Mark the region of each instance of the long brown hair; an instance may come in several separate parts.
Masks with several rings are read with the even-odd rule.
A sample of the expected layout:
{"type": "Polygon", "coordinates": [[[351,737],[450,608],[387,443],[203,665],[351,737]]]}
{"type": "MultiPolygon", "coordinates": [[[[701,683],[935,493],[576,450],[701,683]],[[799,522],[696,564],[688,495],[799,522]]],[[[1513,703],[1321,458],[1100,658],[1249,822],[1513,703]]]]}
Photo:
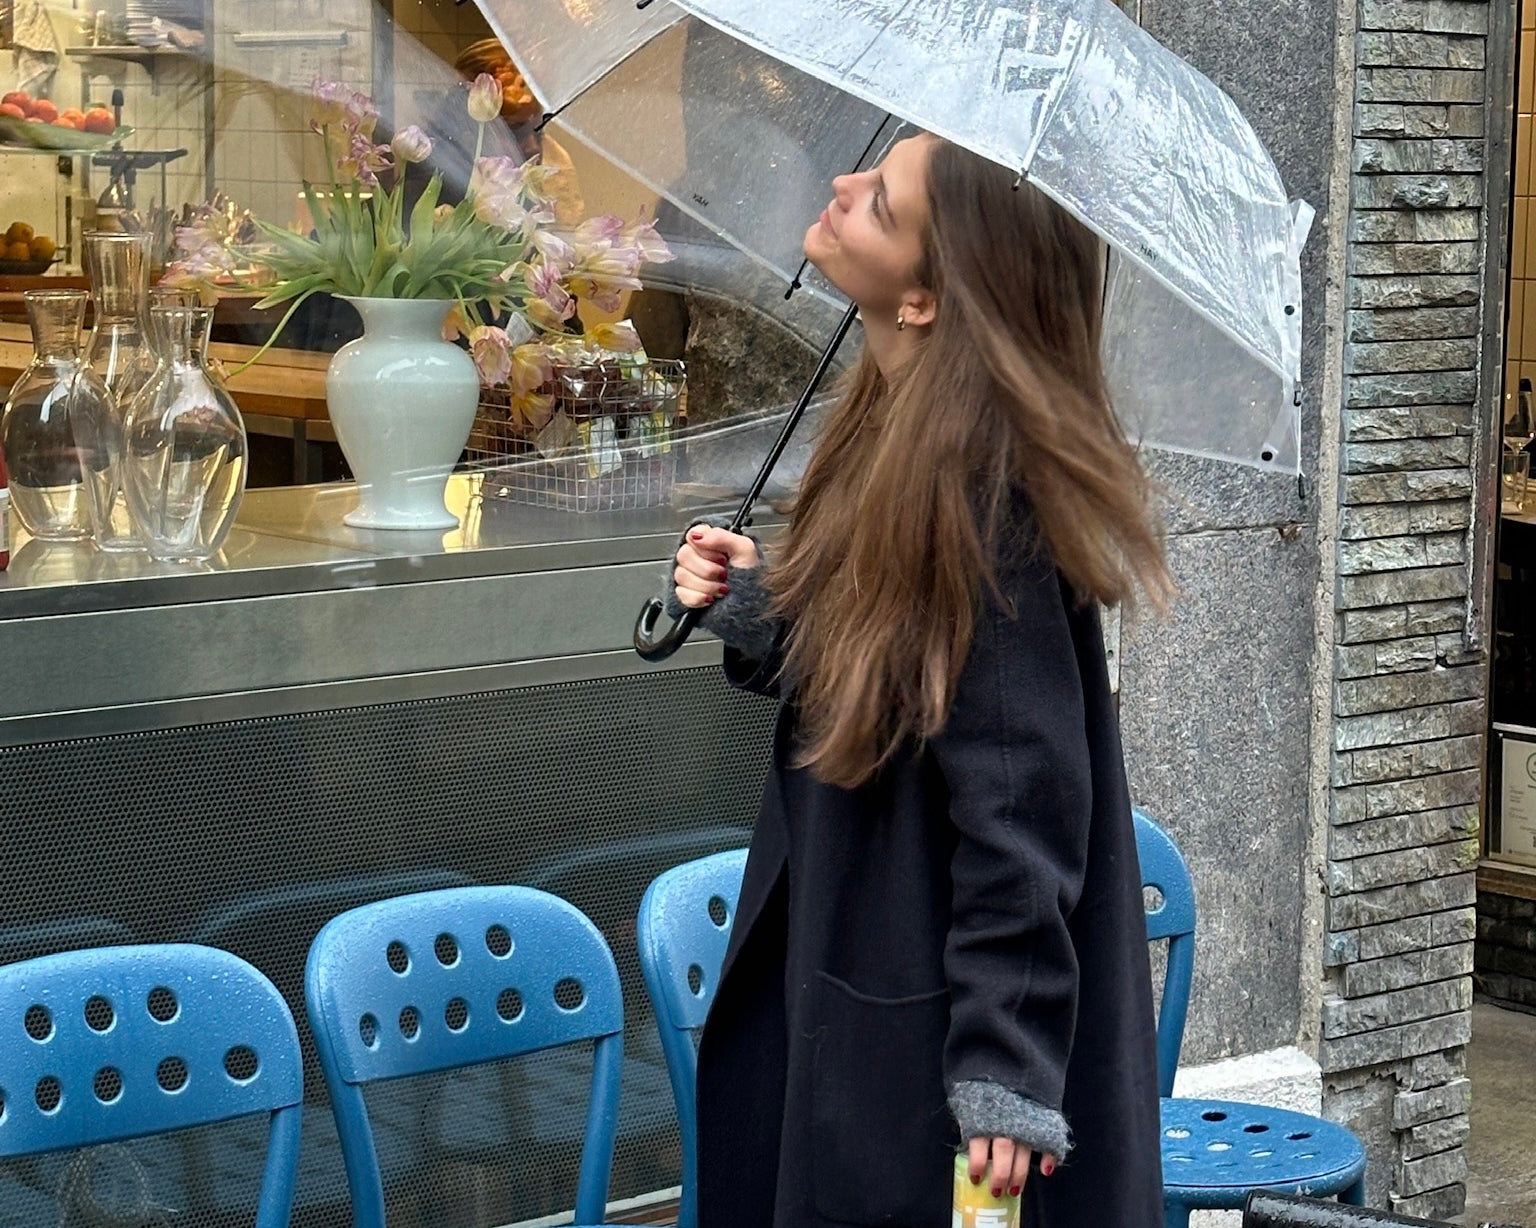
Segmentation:
{"type": "Polygon", "coordinates": [[[937,316],[914,355],[889,385],[866,351],[805,472],[784,554],[768,573],[776,611],[793,620],[785,671],[794,678],[802,725],[801,762],[823,780],[850,788],[866,780],[908,740],[934,736],[948,717],[984,590],[994,584],[998,549],[1017,548],[1021,529],[1046,551],[1081,602],[1130,602],[1138,585],[1162,609],[1171,590],[1151,487],[1112,413],[1099,358],[1103,247],[1088,229],[1028,183],[1015,187],[1013,172],[945,142],[933,142],[928,169],[929,220],[917,281],[937,297],[937,316]],[[1010,524],[1010,510],[1021,490],[1033,524],[1010,524]]]}

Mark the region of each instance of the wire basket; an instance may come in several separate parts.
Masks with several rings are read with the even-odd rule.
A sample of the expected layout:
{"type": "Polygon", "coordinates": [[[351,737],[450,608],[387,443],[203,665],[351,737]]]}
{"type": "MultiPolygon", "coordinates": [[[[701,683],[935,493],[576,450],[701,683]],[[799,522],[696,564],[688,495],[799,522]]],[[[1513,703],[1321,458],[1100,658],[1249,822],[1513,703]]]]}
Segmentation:
{"type": "Polygon", "coordinates": [[[485,471],[481,489],[482,502],[529,504],[578,512],[633,510],[667,505],[671,500],[678,456],[677,435],[686,420],[686,371],[682,361],[658,360],[637,363],[616,357],[595,362],[555,362],[552,379],[538,391],[553,398],[549,420],[535,426],[513,412],[506,389],[485,389],[467,445],[468,465],[485,471]]]}

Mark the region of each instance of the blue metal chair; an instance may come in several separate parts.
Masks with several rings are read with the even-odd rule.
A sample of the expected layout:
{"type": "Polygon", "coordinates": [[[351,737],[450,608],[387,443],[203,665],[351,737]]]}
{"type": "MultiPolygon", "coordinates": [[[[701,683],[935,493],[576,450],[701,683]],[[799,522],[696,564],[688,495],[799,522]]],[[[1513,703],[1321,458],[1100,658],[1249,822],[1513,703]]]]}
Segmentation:
{"type": "Polygon", "coordinates": [[[63,952],[0,967],[0,1157],[16,1157],[98,1145],[259,1114],[270,1114],[265,1170],[256,1213],[257,1228],[280,1228],[288,1223],[299,1154],[302,1090],[301,1056],[293,1018],[278,992],[258,970],[228,952],[198,945],[162,944],[63,952]]]}
{"type": "Polygon", "coordinates": [[[741,887],[747,852],[743,849],[719,853],[680,865],[656,877],[643,896],[638,914],[637,933],[641,970],[654,1011],[674,1096],[681,1140],[683,1175],[678,1228],[697,1228],[697,1117],[695,1099],[697,1063],[694,1038],[714,998],[741,887]]]}
{"type": "Polygon", "coordinates": [[[577,908],[552,895],[526,887],[494,886],[431,891],[366,905],[337,916],[320,931],[310,949],[305,974],[305,999],[339,1132],[357,1228],[384,1228],[385,1196],[362,1086],[376,1081],[482,1064],[581,1041],[596,1042],[575,1205],[576,1224],[600,1225],[604,1215],[616,1128],[622,1063],[623,1012],[619,978],[609,949],[595,926],[577,908]]]}
{"type": "Polygon", "coordinates": [[[1345,1203],[1363,1206],[1366,1157],[1360,1141],[1344,1127],[1310,1115],[1238,1102],[1171,1097],[1191,992],[1196,911],[1192,882],[1184,859],[1167,833],[1139,809],[1134,818],[1143,885],[1156,891],[1147,911],[1148,940],[1169,940],[1167,967],[1158,1022],[1157,1062],[1161,1107],[1163,1178],[1166,1228],[1184,1228],[1193,1209],[1240,1209],[1253,1190],[1306,1195],[1340,1195],[1345,1203]]]}

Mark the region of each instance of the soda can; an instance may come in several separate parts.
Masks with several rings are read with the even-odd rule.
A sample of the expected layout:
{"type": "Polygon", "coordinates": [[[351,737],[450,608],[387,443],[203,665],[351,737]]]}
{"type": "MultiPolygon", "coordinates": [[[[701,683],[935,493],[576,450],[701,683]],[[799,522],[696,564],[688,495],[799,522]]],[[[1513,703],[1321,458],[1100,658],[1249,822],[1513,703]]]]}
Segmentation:
{"type": "Polygon", "coordinates": [[[970,1179],[968,1155],[962,1151],[956,1155],[954,1168],[952,1228],[1020,1228],[1020,1196],[1005,1193],[1000,1197],[993,1197],[989,1183],[990,1171],[980,1184],[973,1184],[970,1179]]]}

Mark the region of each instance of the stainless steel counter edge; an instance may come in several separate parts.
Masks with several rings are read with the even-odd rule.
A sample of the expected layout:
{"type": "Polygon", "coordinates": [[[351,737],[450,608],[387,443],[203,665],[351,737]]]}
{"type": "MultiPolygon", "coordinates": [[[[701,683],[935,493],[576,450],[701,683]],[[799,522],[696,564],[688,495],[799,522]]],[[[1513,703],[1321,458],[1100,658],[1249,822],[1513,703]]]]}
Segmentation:
{"type": "Polygon", "coordinates": [[[8,621],[178,605],[501,576],[560,569],[651,561],[659,569],[685,523],[681,518],[675,530],[591,539],[553,540],[461,551],[374,557],[349,556],[335,562],[212,571],[189,568],[173,574],[104,581],[7,588],[0,572],[0,626],[8,621]]]}
{"type": "MultiPolygon", "coordinates": [[[[572,568],[570,552],[559,552],[565,567],[452,579],[91,612],[12,620],[0,626],[0,721],[228,696],[377,680],[628,651],[636,616],[644,600],[659,590],[663,569],[651,547],[645,562],[572,568]]],[[[644,667],[630,652],[637,673],[644,667]]]]}

